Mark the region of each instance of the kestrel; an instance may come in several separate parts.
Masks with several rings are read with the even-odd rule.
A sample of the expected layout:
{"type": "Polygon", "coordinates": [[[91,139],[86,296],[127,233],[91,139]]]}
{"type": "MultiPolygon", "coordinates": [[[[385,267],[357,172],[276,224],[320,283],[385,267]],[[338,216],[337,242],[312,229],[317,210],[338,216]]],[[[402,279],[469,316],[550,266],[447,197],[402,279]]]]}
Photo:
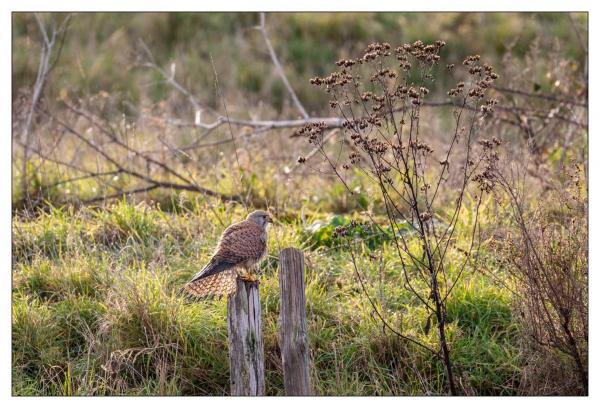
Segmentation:
{"type": "Polygon", "coordinates": [[[251,272],[267,254],[267,226],[272,220],[268,213],[260,209],[249,214],[245,220],[229,226],[223,233],[220,238],[213,256],[206,266],[199,272],[184,286],[183,290],[189,294],[198,297],[228,295],[234,292],[236,287],[236,278],[239,274],[240,278],[246,281],[255,282],[259,279],[251,272]]]}

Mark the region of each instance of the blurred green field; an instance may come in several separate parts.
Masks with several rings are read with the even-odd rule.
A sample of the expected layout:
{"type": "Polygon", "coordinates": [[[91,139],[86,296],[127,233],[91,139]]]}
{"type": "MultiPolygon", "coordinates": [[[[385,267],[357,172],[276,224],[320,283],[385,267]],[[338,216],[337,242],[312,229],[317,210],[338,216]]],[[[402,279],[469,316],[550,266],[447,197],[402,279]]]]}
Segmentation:
{"type": "MultiPolygon", "coordinates": [[[[253,28],[259,24],[257,13],[82,13],[75,15],[46,95],[49,101],[60,95],[75,98],[104,91],[126,105],[119,105],[118,110],[127,112],[127,105],[137,106],[141,101],[157,103],[165,99],[171,91],[157,76],[134,65],[132,56],[142,40],[149,46],[159,64],[166,66],[175,61],[180,82],[213,107],[217,107],[211,58],[219,74],[222,91],[226,99],[243,97],[248,107],[262,100],[280,113],[287,98],[285,89],[277,77],[259,32],[253,28]]],[[[489,63],[498,64],[508,50],[517,59],[524,58],[535,38],[539,39],[541,48],[550,49],[556,40],[563,45],[562,53],[571,60],[582,61],[585,56],[566,13],[273,13],[268,15],[267,22],[274,46],[299,97],[309,111],[319,113],[327,107],[327,97],[305,85],[309,78],[329,72],[333,61],[356,54],[375,41],[397,44],[419,40],[426,42],[442,39],[452,43],[443,57],[456,62],[471,54],[481,54],[489,63]]],[[[39,34],[32,14],[13,13],[13,92],[34,82],[37,68],[39,34]]],[[[571,14],[575,22],[582,28],[587,26],[587,14],[571,14]]],[[[544,85],[544,73],[535,73],[531,80],[544,85]]],[[[439,92],[449,84],[441,80],[439,92]]]]}

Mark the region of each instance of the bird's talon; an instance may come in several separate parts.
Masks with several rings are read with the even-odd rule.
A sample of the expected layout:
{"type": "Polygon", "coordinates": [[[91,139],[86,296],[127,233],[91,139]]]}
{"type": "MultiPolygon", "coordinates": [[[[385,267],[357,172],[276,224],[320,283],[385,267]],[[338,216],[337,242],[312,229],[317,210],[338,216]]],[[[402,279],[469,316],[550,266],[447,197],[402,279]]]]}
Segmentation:
{"type": "Polygon", "coordinates": [[[252,283],[260,283],[260,279],[257,277],[251,274],[247,274],[249,275],[245,275],[241,276],[241,279],[244,281],[252,283]]]}

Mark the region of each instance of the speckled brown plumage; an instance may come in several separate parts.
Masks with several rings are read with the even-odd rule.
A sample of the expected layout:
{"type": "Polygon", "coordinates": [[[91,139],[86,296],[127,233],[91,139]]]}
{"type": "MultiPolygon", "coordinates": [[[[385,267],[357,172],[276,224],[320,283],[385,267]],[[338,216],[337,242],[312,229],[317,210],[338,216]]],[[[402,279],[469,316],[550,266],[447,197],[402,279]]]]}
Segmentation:
{"type": "Polygon", "coordinates": [[[208,264],[183,287],[184,291],[195,297],[218,296],[229,295],[235,291],[236,284],[235,282],[238,275],[243,279],[253,281],[257,279],[250,271],[263,259],[267,252],[267,224],[270,220],[269,214],[261,210],[252,212],[244,221],[231,225],[223,232],[216,249],[208,264]]]}

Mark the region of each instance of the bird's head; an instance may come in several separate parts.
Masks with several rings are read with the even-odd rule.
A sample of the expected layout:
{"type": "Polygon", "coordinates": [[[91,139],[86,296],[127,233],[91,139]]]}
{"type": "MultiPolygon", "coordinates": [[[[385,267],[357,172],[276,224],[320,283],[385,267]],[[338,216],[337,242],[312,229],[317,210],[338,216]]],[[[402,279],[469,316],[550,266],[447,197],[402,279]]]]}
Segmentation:
{"type": "Polygon", "coordinates": [[[247,216],[247,219],[252,221],[265,229],[268,223],[273,221],[272,217],[271,216],[268,212],[261,210],[257,210],[252,212],[247,216]]]}

